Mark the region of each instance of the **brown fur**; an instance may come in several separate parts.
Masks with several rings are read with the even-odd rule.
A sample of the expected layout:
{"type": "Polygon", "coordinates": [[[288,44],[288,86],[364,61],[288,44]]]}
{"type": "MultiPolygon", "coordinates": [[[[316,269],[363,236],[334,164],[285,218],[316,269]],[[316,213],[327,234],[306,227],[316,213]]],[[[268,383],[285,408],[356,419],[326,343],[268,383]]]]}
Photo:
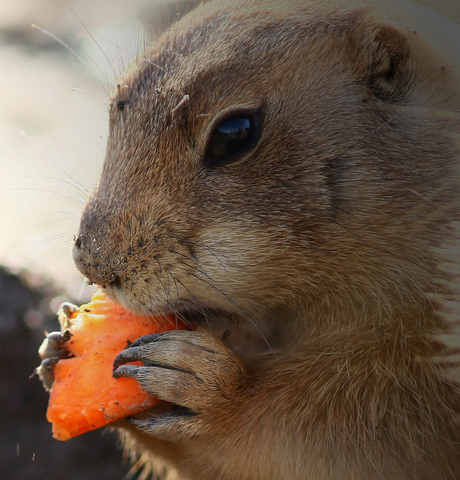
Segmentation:
{"type": "Polygon", "coordinates": [[[249,0],[205,3],[170,27],[126,73],[112,99],[107,153],[100,185],[84,211],[75,250],[76,264],[90,280],[103,286],[111,296],[137,312],[197,311],[197,331],[172,334],[144,348],[153,363],[138,379],[144,388],[162,399],[188,408],[198,415],[186,417],[152,413],[141,426],[120,422],[126,443],[150,465],[160,462],[175,467],[183,478],[200,479],[435,480],[460,479],[460,335],[455,250],[459,213],[459,122],[460,94],[455,63],[447,44],[430,39],[430,23],[408,2],[400,14],[394,5],[362,7],[358,2],[249,0]],[[202,161],[209,133],[223,113],[243,108],[262,109],[262,135],[258,145],[232,164],[211,168],[202,161]]]}

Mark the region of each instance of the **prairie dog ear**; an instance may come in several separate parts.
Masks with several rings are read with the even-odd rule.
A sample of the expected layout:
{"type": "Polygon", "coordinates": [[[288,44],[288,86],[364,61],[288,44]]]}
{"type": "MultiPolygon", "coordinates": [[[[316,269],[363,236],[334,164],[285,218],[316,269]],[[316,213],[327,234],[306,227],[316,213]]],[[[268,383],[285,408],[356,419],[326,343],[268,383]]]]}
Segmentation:
{"type": "Polygon", "coordinates": [[[369,32],[363,40],[365,51],[368,57],[366,78],[372,93],[378,98],[386,102],[397,102],[403,100],[410,90],[412,81],[412,76],[410,66],[410,50],[408,38],[405,34],[393,26],[385,25],[381,25],[369,32]]]}

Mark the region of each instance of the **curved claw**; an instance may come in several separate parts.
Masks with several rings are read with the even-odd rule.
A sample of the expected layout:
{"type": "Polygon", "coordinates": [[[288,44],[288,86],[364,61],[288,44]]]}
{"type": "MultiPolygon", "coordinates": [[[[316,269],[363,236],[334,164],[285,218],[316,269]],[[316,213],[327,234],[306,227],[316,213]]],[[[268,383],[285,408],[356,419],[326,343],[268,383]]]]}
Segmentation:
{"type": "Polygon", "coordinates": [[[75,313],[79,312],[79,307],[69,302],[65,302],[60,305],[58,312],[58,316],[59,322],[61,326],[61,330],[65,330],[71,326],[71,320],[75,313]]]}
{"type": "Polygon", "coordinates": [[[172,441],[191,439],[198,437],[202,429],[203,423],[199,414],[186,407],[174,405],[172,409],[162,414],[149,416],[145,418],[130,417],[128,420],[139,429],[152,436],[165,440],[172,441]]]}
{"type": "Polygon", "coordinates": [[[164,334],[160,333],[153,333],[155,334],[150,334],[140,337],[130,344],[128,348],[136,347],[144,345],[153,342],[158,341],[161,336],[164,334]]]}
{"type": "Polygon", "coordinates": [[[69,341],[72,335],[68,329],[67,329],[62,332],[57,332],[59,331],[52,332],[47,336],[48,342],[58,347],[60,347],[65,343],[69,341]]]}
{"type": "Polygon", "coordinates": [[[54,366],[58,363],[59,359],[58,357],[50,357],[43,360],[40,365],[36,370],[36,372],[43,384],[44,388],[48,391],[50,390],[54,381],[54,366]]]}
{"type": "Polygon", "coordinates": [[[62,312],[66,317],[71,318],[73,314],[79,310],[79,307],[69,302],[65,302],[60,305],[58,312],[58,315],[62,312]]]}
{"type": "Polygon", "coordinates": [[[137,375],[140,367],[133,365],[123,365],[113,370],[113,377],[116,378],[125,377],[136,378],[137,375]]]}
{"type": "Polygon", "coordinates": [[[118,354],[113,363],[113,368],[116,369],[121,365],[125,363],[143,360],[143,356],[139,347],[130,348],[131,347],[118,354]]]}

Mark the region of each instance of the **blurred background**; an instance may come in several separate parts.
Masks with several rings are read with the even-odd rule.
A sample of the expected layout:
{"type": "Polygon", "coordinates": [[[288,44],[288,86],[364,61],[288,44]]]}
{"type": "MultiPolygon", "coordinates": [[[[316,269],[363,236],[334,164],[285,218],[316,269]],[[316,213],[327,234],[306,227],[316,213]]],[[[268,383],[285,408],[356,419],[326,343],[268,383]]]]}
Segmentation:
{"type": "Polygon", "coordinates": [[[100,172],[107,134],[107,98],[115,79],[142,49],[145,36],[144,25],[140,20],[152,15],[152,1],[137,0],[20,0],[15,2],[0,0],[0,89],[2,96],[0,107],[0,262],[16,269],[25,267],[49,275],[69,288],[74,270],[70,253],[72,239],[77,230],[82,207],[100,172]]]}
{"type": "Polygon", "coordinates": [[[0,344],[0,478],[7,480],[94,480],[137,479],[141,474],[132,473],[114,433],[100,430],[66,442],[58,442],[51,437],[51,427],[45,417],[48,396],[36,377],[30,378],[39,362],[37,351],[45,332],[59,329],[54,312],[62,301],[69,300],[79,303],[86,301],[92,292],[74,267],[71,256],[72,242],[83,206],[101,171],[107,134],[107,98],[115,79],[143,48],[147,23],[155,23],[161,9],[168,3],[154,0],[0,0],[0,344]]]}

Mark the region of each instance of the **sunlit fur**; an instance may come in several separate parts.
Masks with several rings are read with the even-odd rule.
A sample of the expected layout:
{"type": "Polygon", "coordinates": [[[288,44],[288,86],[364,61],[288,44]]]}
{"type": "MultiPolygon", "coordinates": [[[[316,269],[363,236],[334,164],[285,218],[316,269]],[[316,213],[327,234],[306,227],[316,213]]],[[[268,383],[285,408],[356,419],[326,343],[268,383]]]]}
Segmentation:
{"type": "Polygon", "coordinates": [[[84,211],[74,256],[79,269],[116,299],[137,312],[195,311],[200,319],[196,342],[213,344],[214,360],[204,370],[198,359],[190,358],[190,369],[216,379],[209,391],[186,390],[190,402],[196,404],[198,416],[180,428],[167,424],[162,432],[142,432],[126,422],[122,429],[128,449],[150,469],[158,462],[176,468],[184,479],[422,480],[460,479],[460,338],[457,246],[459,211],[459,109],[458,58],[454,51],[447,20],[441,23],[410,2],[358,2],[249,0],[205,3],[165,30],[120,80],[111,100],[109,143],[100,185],[84,211]],[[227,111],[260,110],[262,117],[262,135],[256,147],[231,164],[212,167],[204,162],[207,140],[215,124],[227,111]]]}

